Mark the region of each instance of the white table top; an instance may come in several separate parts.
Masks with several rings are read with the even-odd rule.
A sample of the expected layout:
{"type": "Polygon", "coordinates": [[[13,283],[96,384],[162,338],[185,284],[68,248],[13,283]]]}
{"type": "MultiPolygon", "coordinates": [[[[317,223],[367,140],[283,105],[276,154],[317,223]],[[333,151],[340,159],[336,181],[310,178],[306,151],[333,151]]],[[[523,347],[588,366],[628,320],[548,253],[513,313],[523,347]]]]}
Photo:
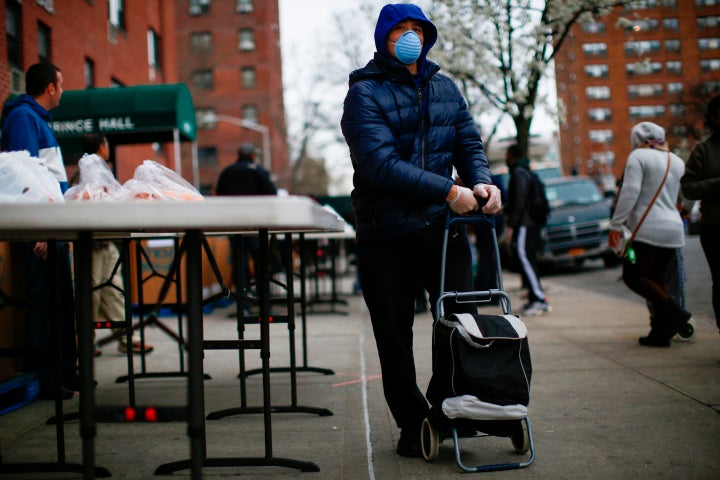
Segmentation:
{"type": "Polygon", "coordinates": [[[121,233],[173,233],[196,229],[205,232],[237,232],[267,229],[272,232],[342,232],[344,228],[343,219],[325,209],[309,197],[297,196],[248,196],[244,197],[211,197],[201,201],[174,202],[141,200],[129,202],[101,202],[79,201],[60,204],[37,204],[17,203],[0,205],[0,240],[19,240],[44,238],[71,239],[76,237],[78,232],[87,231],[104,236],[121,233]]]}

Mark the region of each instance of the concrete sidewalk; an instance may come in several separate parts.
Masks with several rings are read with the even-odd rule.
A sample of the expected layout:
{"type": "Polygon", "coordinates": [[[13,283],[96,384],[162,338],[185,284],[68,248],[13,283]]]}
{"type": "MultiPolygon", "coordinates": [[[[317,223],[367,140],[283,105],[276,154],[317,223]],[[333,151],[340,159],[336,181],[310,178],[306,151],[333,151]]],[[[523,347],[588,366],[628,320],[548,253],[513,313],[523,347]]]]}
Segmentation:
{"type": "MultiPolygon", "coordinates": [[[[563,479],[718,479],[720,470],[720,338],[710,318],[698,318],[697,337],[690,343],[675,342],[669,350],[638,347],[637,338],[648,333],[647,309],[628,294],[628,301],[605,296],[588,289],[564,287],[548,278],[546,285],[554,310],[544,317],[526,318],[534,368],[530,409],[537,455],[535,463],[522,471],[485,473],[482,478],[563,479]]],[[[334,375],[300,371],[297,382],[297,407],[328,408],[333,416],[296,412],[272,414],[273,457],[314,462],[321,470],[312,474],[281,467],[204,468],[205,478],[322,479],[393,479],[468,478],[456,466],[450,439],[443,442],[437,462],[399,457],[394,451],[399,432],[387,410],[382,393],[378,361],[369,318],[360,297],[350,297],[347,314],[311,314],[308,318],[308,366],[334,370],[334,375]]],[[[98,424],[95,462],[120,479],[150,479],[159,465],[189,458],[189,444],[184,423],[98,424]]],[[[3,463],[56,461],[55,428],[44,423],[53,413],[53,402],[40,401],[0,417],[0,445],[3,463]]],[[[208,457],[264,457],[263,415],[244,414],[206,422],[208,457]]],[[[206,351],[205,370],[213,378],[205,383],[206,413],[240,406],[237,352],[206,351]]],[[[97,405],[126,405],[129,390],[126,383],[114,383],[117,377],[126,374],[125,358],[110,344],[96,361],[97,405]]],[[[136,391],[138,405],[185,405],[185,379],[170,377],[137,380],[136,391]]],[[[466,463],[519,461],[508,439],[489,437],[461,441],[466,463]]],[[[177,345],[157,327],[146,331],[156,349],[146,360],[150,372],[178,372],[179,366],[177,345]]],[[[431,320],[428,313],[416,319],[415,344],[419,380],[426,382],[431,374],[431,320]]],[[[236,339],[234,319],[228,317],[233,308],[214,310],[205,320],[205,339],[236,339]]],[[[284,324],[271,325],[271,366],[289,366],[288,331],[284,324]]],[[[273,406],[287,406],[292,404],[288,372],[271,374],[273,406]]],[[[81,462],[78,422],[66,423],[67,462],[81,462]]],[[[262,405],[261,375],[248,377],[248,406],[262,405]]],[[[505,287],[516,306],[522,305],[518,276],[505,272],[505,287]]],[[[0,478],[81,478],[80,474],[1,475],[0,478]]],[[[258,351],[247,351],[248,368],[260,367],[258,351]]],[[[258,338],[258,326],[249,326],[245,338],[258,338]]],[[[67,411],[77,411],[77,398],[63,403],[67,411]]],[[[302,366],[302,345],[297,331],[298,364],[302,366]]],[[[189,470],[176,472],[173,477],[189,478],[189,470]]],[[[162,319],[173,326],[175,319],[162,319]]]]}

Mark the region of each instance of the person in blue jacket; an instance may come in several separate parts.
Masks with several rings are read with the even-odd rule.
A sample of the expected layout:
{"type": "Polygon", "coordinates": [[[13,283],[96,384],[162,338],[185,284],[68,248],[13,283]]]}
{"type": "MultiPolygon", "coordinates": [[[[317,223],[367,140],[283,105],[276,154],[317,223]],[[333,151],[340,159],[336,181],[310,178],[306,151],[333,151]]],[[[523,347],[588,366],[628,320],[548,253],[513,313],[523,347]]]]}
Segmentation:
{"type": "MultiPolygon", "coordinates": [[[[25,364],[27,369],[36,373],[40,384],[40,396],[47,399],[53,399],[58,390],[65,399],[71,397],[78,388],[76,333],[73,286],[69,258],[69,245],[64,242],[56,242],[55,264],[59,304],[56,311],[61,325],[61,334],[62,374],[61,389],[57,390],[56,363],[48,353],[53,351],[53,342],[57,341],[57,328],[53,321],[51,296],[54,292],[48,257],[48,246],[46,242],[25,242],[17,246],[22,258],[26,279],[25,289],[28,303],[33,306],[27,310],[26,323],[26,343],[29,348],[45,350],[42,354],[34,353],[25,364]]],[[[3,112],[2,135],[0,141],[0,151],[28,151],[31,156],[39,158],[57,180],[63,193],[68,189],[68,180],[61,152],[54,133],[50,127],[51,117],[50,110],[58,106],[63,92],[63,78],[59,67],[49,63],[38,63],[29,67],[25,75],[26,93],[6,103],[3,112]]]]}
{"type": "MultiPolygon", "coordinates": [[[[351,200],[356,220],[359,272],[363,296],[369,310],[381,366],[385,399],[401,432],[396,453],[405,456],[421,456],[420,433],[422,422],[428,412],[428,403],[417,386],[413,350],[413,331],[416,290],[418,281],[428,293],[433,315],[439,290],[443,232],[448,208],[456,214],[466,214],[478,209],[477,196],[488,202],[481,209],[486,213],[496,213],[501,209],[500,191],[491,184],[488,163],[481,138],[463,96],[450,78],[438,72],[440,67],[425,57],[437,39],[437,30],[417,5],[391,4],[382,7],[374,34],[376,49],[374,58],[364,67],[351,73],[341,122],[342,132],[349,147],[354,173],[351,200]],[[466,188],[453,182],[453,166],[457,172],[466,188]]],[[[445,291],[471,291],[473,282],[470,247],[464,225],[458,224],[449,234],[445,291]]],[[[472,311],[468,305],[452,304],[445,307],[445,312],[472,311]]]]}

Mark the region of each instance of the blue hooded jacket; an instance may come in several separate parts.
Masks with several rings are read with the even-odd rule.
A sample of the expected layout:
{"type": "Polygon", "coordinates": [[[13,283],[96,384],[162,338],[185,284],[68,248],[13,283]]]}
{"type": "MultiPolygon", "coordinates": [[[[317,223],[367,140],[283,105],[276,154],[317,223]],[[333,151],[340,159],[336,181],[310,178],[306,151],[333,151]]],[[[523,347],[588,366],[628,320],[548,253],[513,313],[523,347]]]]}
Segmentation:
{"type": "Polygon", "coordinates": [[[426,59],[426,55],[437,39],[437,30],[416,5],[396,4],[382,7],[375,31],[376,52],[373,59],[364,67],[351,73],[341,124],[343,134],[349,147],[354,170],[351,200],[355,214],[357,236],[364,238],[379,238],[395,236],[421,229],[441,218],[447,210],[445,200],[453,184],[452,175],[454,165],[465,185],[471,187],[479,183],[490,184],[490,173],[481,138],[461,93],[450,78],[440,73],[437,65],[426,59]],[[424,44],[418,64],[418,75],[412,75],[407,67],[391,56],[386,43],[387,36],[393,26],[406,19],[416,20],[423,25],[424,44]]]}
{"type": "Polygon", "coordinates": [[[39,158],[60,183],[61,190],[65,191],[68,187],[67,175],[59,145],[53,132],[49,125],[51,118],[50,113],[33,99],[30,95],[22,94],[17,99],[7,102],[3,110],[2,136],[0,140],[0,151],[28,151],[31,156],[39,158]]]}

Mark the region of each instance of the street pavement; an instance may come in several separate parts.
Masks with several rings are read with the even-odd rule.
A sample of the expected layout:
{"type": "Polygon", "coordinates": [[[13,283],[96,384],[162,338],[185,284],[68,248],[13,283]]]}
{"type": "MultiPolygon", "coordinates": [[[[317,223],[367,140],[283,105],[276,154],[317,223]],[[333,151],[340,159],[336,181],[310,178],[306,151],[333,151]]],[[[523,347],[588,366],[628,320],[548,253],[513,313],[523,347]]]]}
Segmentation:
{"type": "MultiPolygon", "coordinates": [[[[316,311],[336,310],[330,313],[311,313],[307,319],[307,363],[303,362],[300,327],[296,332],[298,366],[333,370],[332,376],[302,368],[297,377],[297,399],[293,403],[288,372],[271,374],[272,406],[296,406],[293,412],[272,414],[272,457],[316,463],[320,471],[311,473],[283,467],[205,467],[204,478],[320,479],[458,479],[477,474],[489,479],[719,479],[720,471],[720,336],[709,315],[697,317],[697,336],[692,342],[674,342],[671,348],[638,347],[637,338],[648,333],[648,315],[645,306],[628,291],[627,299],[596,292],[591,286],[561,284],[548,277],[544,283],[554,310],[545,316],[526,318],[533,365],[530,413],[536,449],[536,462],[523,470],[470,474],[462,473],[454,460],[451,439],[443,442],[436,462],[400,457],[394,452],[399,433],[383,400],[379,366],[369,317],[360,296],[346,297],[348,305],[316,305],[316,311]],[[303,412],[314,409],[330,409],[332,417],[303,412]]],[[[109,470],[117,479],[150,479],[159,465],[189,458],[189,443],[185,423],[99,423],[96,440],[96,464],[109,470]]],[[[3,463],[57,462],[55,428],[45,423],[53,414],[53,402],[39,401],[0,417],[0,449],[3,463]]],[[[206,422],[207,458],[266,457],[262,414],[240,414],[206,422]]],[[[240,406],[238,353],[230,351],[205,351],[205,372],[212,377],[205,382],[206,413],[240,406]]],[[[97,405],[125,405],[128,400],[128,383],[115,383],[116,378],[127,373],[126,360],[111,343],[96,361],[97,405]]],[[[142,378],[135,383],[137,405],[183,406],[186,401],[185,379],[176,375],[165,378],[142,378]]],[[[523,461],[524,457],[514,453],[509,438],[486,437],[460,440],[465,464],[523,461]]],[[[148,372],[179,372],[178,346],[160,328],[147,329],[147,338],[156,348],[145,360],[148,372]]],[[[423,313],[416,318],[415,345],[418,376],[423,390],[431,374],[431,315],[423,313]]],[[[205,339],[236,339],[233,307],[212,310],[205,318],[205,339]]],[[[286,324],[271,324],[271,367],[289,366],[288,330],[286,324]]],[[[65,445],[67,462],[81,462],[78,421],[66,422],[65,445]]],[[[504,273],[505,288],[517,309],[524,303],[517,274],[504,273]]],[[[251,375],[247,381],[247,401],[250,406],[262,405],[261,375],[251,375]]],[[[82,478],[77,474],[0,474],[1,478],[82,478]]],[[[261,366],[258,351],[248,350],[245,355],[249,369],[261,366]]],[[[78,398],[64,402],[65,411],[78,411],[78,398]]],[[[248,326],[245,338],[258,338],[258,326],[248,326]]],[[[172,477],[187,478],[191,472],[182,469],[172,477]]],[[[174,329],[175,318],[160,319],[174,329]]]]}

